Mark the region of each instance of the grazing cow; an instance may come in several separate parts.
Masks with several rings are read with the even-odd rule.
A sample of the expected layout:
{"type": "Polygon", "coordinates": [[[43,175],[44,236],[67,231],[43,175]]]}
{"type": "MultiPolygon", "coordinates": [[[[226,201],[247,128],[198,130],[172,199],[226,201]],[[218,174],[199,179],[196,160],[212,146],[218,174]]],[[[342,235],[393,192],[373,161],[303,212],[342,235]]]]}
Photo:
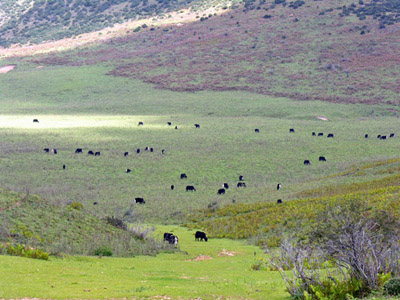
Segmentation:
{"type": "Polygon", "coordinates": [[[46,151],[44,152],[49,153],[50,151],[50,149],[48,148],[44,148],[43,151],[46,151]]]}
{"type": "Polygon", "coordinates": [[[150,148],[150,152],[153,152],[155,150],[152,148],[150,148]]]}
{"type": "Polygon", "coordinates": [[[167,122],[167,123],[170,127],[172,124],[172,122],[167,122]]]}
{"type": "Polygon", "coordinates": [[[228,183],[224,183],[223,186],[223,188],[228,189],[229,187],[228,183]]]}
{"type": "Polygon", "coordinates": [[[136,152],[138,154],[142,151],[139,149],[137,149],[136,152]]]}
{"type": "Polygon", "coordinates": [[[310,160],[304,160],[304,165],[311,165],[311,164],[310,160]]]}
{"type": "Polygon", "coordinates": [[[255,131],[255,133],[259,133],[259,129],[256,128],[255,131]]]}
{"type": "Polygon", "coordinates": [[[174,190],[174,185],[171,185],[170,189],[171,187],[171,190],[174,190]]]}
{"type": "Polygon", "coordinates": [[[319,161],[323,161],[326,162],[326,158],[323,156],[319,156],[319,161]]]}
{"type": "Polygon", "coordinates": [[[161,153],[164,154],[165,154],[165,149],[162,149],[161,153]]]}
{"type": "Polygon", "coordinates": [[[144,123],[142,122],[138,122],[138,126],[144,125],[144,123]]]}
{"type": "Polygon", "coordinates": [[[206,243],[208,240],[208,239],[205,233],[200,231],[196,231],[195,236],[195,241],[203,241],[203,239],[206,243]]]}
{"type": "Polygon", "coordinates": [[[198,124],[194,124],[195,128],[200,128],[200,125],[198,124]]]}
{"type": "Polygon", "coordinates": [[[381,136],[380,139],[382,140],[386,140],[387,138],[387,136],[385,135],[383,136],[381,136]]]}
{"type": "Polygon", "coordinates": [[[143,198],[137,197],[136,199],[135,197],[135,202],[139,204],[145,204],[145,200],[143,198]]]}
{"type": "Polygon", "coordinates": [[[95,156],[100,156],[100,152],[95,152],[95,156]]]}
{"type": "Polygon", "coordinates": [[[218,195],[222,195],[225,194],[225,190],[226,189],[223,188],[219,189],[217,193],[218,195]]]}
{"type": "Polygon", "coordinates": [[[52,150],[51,148],[51,153],[56,154],[57,154],[57,151],[54,147],[52,150]]]}
{"type": "Polygon", "coordinates": [[[126,173],[130,173],[131,171],[131,169],[127,168],[126,171],[126,173]]]}
{"type": "Polygon", "coordinates": [[[97,205],[98,203],[96,200],[94,203],[93,201],[93,205],[97,205]]]}
{"type": "Polygon", "coordinates": [[[165,240],[163,241],[168,241],[169,242],[170,235],[171,236],[174,234],[170,233],[164,233],[163,239],[165,240]]]}
{"type": "Polygon", "coordinates": [[[76,154],[81,153],[83,153],[83,149],[81,148],[77,148],[75,151],[76,154]]]}
{"type": "Polygon", "coordinates": [[[145,148],[145,151],[149,151],[149,147],[147,145],[145,148]]]}
{"type": "Polygon", "coordinates": [[[239,181],[243,181],[244,180],[244,176],[240,175],[239,177],[239,181]]]}
{"type": "Polygon", "coordinates": [[[381,137],[380,133],[377,137],[379,140],[381,137]]]}
{"type": "Polygon", "coordinates": [[[392,138],[395,136],[395,133],[391,133],[389,137],[392,138]]]}
{"type": "Polygon", "coordinates": [[[178,126],[175,126],[175,130],[179,129],[178,128],[178,126]]]}
{"type": "Polygon", "coordinates": [[[238,188],[241,187],[245,188],[246,186],[245,182],[238,182],[237,185],[238,188]]]}
{"type": "Polygon", "coordinates": [[[180,179],[187,179],[187,175],[184,173],[183,172],[180,176],[180,179]]]}
{"type": "Polygon", "coordinates": [[[63,170],[67,169],[66,168],[65,163],[63,166],[63,170]]]}
{"type": "Polygon", "coordinates": [[[312,136],[316,136],[316,133],[314,132],[312,132],[312,136]]]}
{"type": "Polygon", "coordinates": [[[365,134],[365,138],[368,138],[368,134],[365,134]]]}
{"type": "Polygon", "coordinates": [[[290,128],[289,132],[292,133],[294,133],[296,131],[292,128],[290,128]]]}
{"type": "Polygon", "coordinates": [[[178,237],[174,235],[170,235],[172,236],[169,236],[169,244],[177,246],[178,244],[178,237]]]}
{"type": "Polygon", "coordinates": [[[277,185],[277,190],[280,190],[282,186],[279,182],[277,185]]]}
{"type": "Polygon", "coordinates": [[[190,191],[194,192],[192,191],[196,191],[195,187],[190,185],[189,185],[187,186],[186,187],[186,192],[190,191]]]}
{"type": "Polygon", "coordinates": [[[329,138],[333,138],[334,136],[334,134],[333,133],[329,133],[327,137],[329,138]]]}
{"type": "Polygon", "coordinates": [[[281,199],[278,199],[277,202],[277,204],[282,204],[283,203],[281,199]]]}
{"type": "Polygon", "coordinates": [[[94,152],[91,150],[89,150],[88,153],[88,155],[94,155],[94,152]]]}
{"type": "Polygon", "coordinates": [[[129,154],[129,152],[125,152],[124,155],[124,157],[127,157],[129,154]]]}
{"type": "Polygon", "coordinates": [[[323,136],[325,134],[321,133],[318,133],[318,136],[323,136]]]}
{"type": "Polygon", "coordinates": [[[33,119],[34,124],[35,123],[39,123],[39,120],[37,119],[33,119]]]}

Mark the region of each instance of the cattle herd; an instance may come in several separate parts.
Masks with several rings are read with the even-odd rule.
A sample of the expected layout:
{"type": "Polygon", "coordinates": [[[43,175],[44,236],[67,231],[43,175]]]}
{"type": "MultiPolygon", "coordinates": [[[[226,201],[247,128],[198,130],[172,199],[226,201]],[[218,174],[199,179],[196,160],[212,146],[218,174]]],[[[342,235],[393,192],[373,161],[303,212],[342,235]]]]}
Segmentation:
{"type": "MultiPolygon", "coordinates": [[[[171,233],[164,233],[164,241],[176,246],[178,243],[178,237],[171,233]]],[[[205,233],[198,230],[195,234],[195,241],[209,241],[205,233]]],[[[221,188],[217,189],[217,195],[225,195],[229,187],[229,183],[223,183],[221,188]]],[[[246,184],[244,181],[244,175],[239,175],[237,184],[236,185],[237,188],[246,188],[246,184]]],[[[390,139],[395,137],[395,133],[391,133],[387,135],[379,134],[376,139],[386,140],[388,135],[390,139]]],[[[102,152],[98,151],[88,150],[87,155],[92,156],[100,156],[102,152]]],[[[43,148],[44,152],[53,154],[57,154],[57,149],[53,148],[43,148]]],[[[197,192],[195,186],[191,185],[186,185],[186,192],[197,192]]],[[[135,203],[140,204],[146,204],[145,200],[141,197],[135,197],[135,203]]],[[[145,152],[149,152],[153,153],[155,151],[153,147],[146,146],[144,149],[145,152]]],[[[312,136],[323,137],[325,133],[321,132],[317,133],[312,131],[312,136]]],[[[180,173],[180,179],[184,180],[188,179],[187,173],[180,173]]],[[[75,150],[75,154],[83,154],[83,148],[78,148],[75,150]]],[[[321,162],[327,162],[325,156],[319,156],[318,161],[321,162]]],[[[309,159],[305,159],[303,162],[304,165],[311,165],[311,161],[309,159]]],[[[336,136],[332,133],[328,133],[326,138],[333,138],[336,136]]],[[[276,188],[278,191],[282,188],[282,184],[278,183],[276,188]]],[[[290,128],[288,133],[295,133],[295,128],[290,128]]],[[[131,154],[127,150],[123,155],[127,157],[131,154]]],[[[195,129],[200,129],[200,124],[194,124],[195,129]]],[[[282,199],[278,199],[276,204],[281,204],[283,203],[282,199]]],[[[136,149],[136,153],[139,154],[143,151],[140,149],[136,149]]],[[[167,152],[163,148],[160,153],[163,155],[167,152]]],[[[144,122],[138,122],[138,126],[144,126],[144,122]]],[[[260,129],[256,128],[254,133],[260,133],[260,129]]],[[[363,138],[367,139],[369,138],[369,134],[365,134],[363,138]]],[[[173,190],[175,189],[175,185],[171,185],[169,189],[173,190]]],[[[127,168],[125,172],[130,174],[131,169],[127,168]]],[[[33,122],[35,123],[39,123],[39,119],[34,119],[33,122]]],[[[167,122],[167,126],[172,126],[172,122],[167,122]]],[[[62,168],[65,170],[67,165],[63,164],[62,168]]],[[[99,203],[95,202],[92,204],[96,205],[99,203]]],[[[175,126],[176,131],[179,126],[175,126]]]]}

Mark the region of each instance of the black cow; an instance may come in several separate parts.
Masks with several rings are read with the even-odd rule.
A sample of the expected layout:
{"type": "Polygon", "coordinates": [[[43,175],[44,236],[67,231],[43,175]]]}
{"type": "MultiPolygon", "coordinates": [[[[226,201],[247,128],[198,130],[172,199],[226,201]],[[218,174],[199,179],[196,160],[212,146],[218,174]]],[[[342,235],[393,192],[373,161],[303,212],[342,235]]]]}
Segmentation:
{"type": "Polygon", "coordinates": [[[246,186],[245,182],[238,182],[237,185],[238,188],[241,187],[245,188],[246,186]]]}
{"type": "Polygon", "coordinates": [[[203,239],[206,243],[208,240],[208,239],[205,233],[200,231],[196,231],[195,236],[195,241],[203,241],[203,239]]]}
{"type": "Polygon", "coordinates": [[[151,146],[150,151],[151,152],[155,151],[154,150],[151,146]]]}
{"type": "Polygon", "coordinates": [[[198,124],[194,124],[195,128],[200,128],[200,125],[198,124]]]}
{"type": "Polygon", "coordinates": [[[187,186],[186,187],[186,192],[191,191],[196,191],[195,187],[190,185],[189,185],[187,186]]]}
{"type": "Polygon", "coordinates": [[[172,124],[172,122],[167,122],[167,123],[170,127],[172,124]]]}
{"type": "Polygon", "coordinates": [[[187,179],[187,175],[184,173],[183,172],[180,176],[180,179],[187,179]]]}
{"type": "Polygon", "coordinates": [[[144,123],[142,122],[138,122],[138,126],[144,125],[144,123]]]}
{"type": "Polygon", "coordinates": [[[135,197],[135,202],[139,204],[145,204],[145,200],[142,198],[137,197],[136,199],[135,197]]]}
{"type": "Polygon", "coordinates": [[[137,149],[136,152],[138,154],[142,151],[139,149],[137,149]]]}
{"type": "Polygon", "coordinates": [[[259,133],[259,129],[256,128],[255,131],[255,133],[259,133]]]}
{"type": "Polygon", "coordinates": [[[165,149],[162,149],[161,153],[164,154],[165,154],[165,149]]]}
{"type": "Polygon", "coordinates": [[[222,189],[219,189],[217,193],[218,195],[222,195],[226,193],[224,192],[226,192],[224,188],[220,188],[222,189]]]}
{"type": "Polygon", "coordinates": [[[48,148],[44,148],[43,151],[46,151],[44,152],[49,153],[50,151],[50,149],[48,148]]]}
{"type": "Polygon", "coordinates": [[[93,205],[97,205],[98,203],[96,200],[94,203],[93,201],[93,205]]]}
{"type": "Polygon", "coordinates": [[[78,153],[83,153],[83,149],[81,148],[77,148],[75,151],[76,155],[78,153]]]}
{"type": "Polygon", "coordinates": [[[179,129],[178,128],[178,126],[175,126],[175,130],[179,129]]]}
{"type": "Polygon", "coordinates": [[[168,239],[169,244],[177,246],[178,244],[178,237],[174,235],[170,235],[172,236],[169,236],[169,241],[168,239]]]}
{"type": "Polygon", "coordinates": [[[63,166],[63,170],[67,169],[66,168],[65,163],[63,166]]]}
{"type": "Polygon", "coordinates": [[[100,156],[100,152],[95,152],[95,156],[100,156]]]}
{"type": "Polygon", "coordinates": [[[282,204],[284,202],[280,199],[278,199],[277,202],[277,204],[282,204]]]}
{"type": "Polygon", "coordinates": [[[174,234],[170,233],[164,233],[163,239],[165,240],[163,241],[168,241],[169,242],[170,235],[171,236],[174,234]]]}
{"type": "Polygon", "coordinates": [[[395,133],[391,133],[389,137],[392,138],[395,136],[395,133]]]}
{"type": "Polygon", "coordinates": [[[292,128],[290,128],[289,132],[292,133],[294,133],[296,131],[292,128]]]}
{"type": "Polygon", "coordinates": [[[277,190],[280,190],[282,186],[279,182],[277,185],[277,190]]]}
{"type": "Polygon", "coordinates": [[[171,187],[171,190],[174,190],[174,185],[171,185],[170,189],[171,187]]]}
{"type": "Polygon", "coordinates": [[[323,136],[325,134],[321,133],[318,133],[318,136],[323,136]]]}
{"type": "Polygon", "coordinates": [[[380,139],[382,140],[386,140],[387,138],[387,136],[385,134],[383,137],[382,135],[380,139]]]}
{"type": "Polygon", "coordinates": [[[244,176],[240,175],[239,177],[239,181],[243,181],[244,180],[244,176]]]}
{"type": "Polygon", "coordinates": [[[327,137],[329,138],[333,138],[334,136],[334,134],[333,133],[329,133],[327,137]]]}
{"type": "Polygon", "coordinates": [[[319,156],[319,161],[323,161],[326,162],[326,158],[323,156],[319,156]]]}
{"type": "Polygon", "coordinates": [[[224,183],[223,186],[225,189],[228,189],[229,187],[228,183],[224,183]]]}
{"type": "Polygon", "coordinates": [[[380,133],[377,137],[379,140],[381,137],[380,133]]]}
{"type": "Polygon", "coordinates": [[[127,157],[129,154],[129,152],[125,152],[124,155],[124,157],[127,157]]]}
{"type": "Polygon", "coordinates": [[[304,160],[304,165],[311,165],[311,164],[310,160],[304,160]]]}
{"type": "Polygon", "coordinates": [[[147,145],[145,148],[145,151],[149,151],[149,147],[147,145]]]}
{"type": "Polygon", "coordinates": [[[57,149],[54,148],[50,150],[52,152],[50,153],[57,154],[57,149]]]}
{"type": "Polygon", "coordinates": [[[126,173],[130,173],[131,171],[131,169],[127,168],[126,171],[126,173]]]}
{"type": "Polygon", "coordinates": [[[88,155],[94,155],[94,152],[91,150],[89,150],[88,153],[88,155]]]}
{"type": "Polygon", "coordinates": [[[37,119],[33,119],[34,124],[35,123],[39,123],[39,120],[37,119]]]}
{"type": "Polygon", "coordinates": [[[368,134],[365,134],[365,138],[368,138],[368,134]]]}
{"type": "Polygon", "coordinates": [[[316,133],[314,132],[312,132],[312,136],[316,136],[316,133]]]}

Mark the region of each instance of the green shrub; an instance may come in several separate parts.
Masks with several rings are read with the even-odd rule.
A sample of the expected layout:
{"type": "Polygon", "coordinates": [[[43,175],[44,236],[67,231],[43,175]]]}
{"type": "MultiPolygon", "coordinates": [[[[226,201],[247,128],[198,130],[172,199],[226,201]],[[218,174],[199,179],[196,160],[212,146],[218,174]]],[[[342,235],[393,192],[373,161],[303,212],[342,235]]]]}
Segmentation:
{"type": "Polygon", "coordinates": [[[83,209],[83,206],[80,202],[74,201],[76,202],[73,202],[68,206],[71,207],[72,209],[81,210],[83,209]]]}
{"type": "Polygon", "coordinates": [[[101,247],[96,250],[95,249],[94,255],[99,256],[111,256],[113,255],[112,251],[109,247],[103,246],[105,247],[101,247]]]}
{"type": "Polygon", "coordinates": [[[40,249],[36,249],[22,244],[12,244],[8,243],[6,244],[1,244],[0,247],[0,252],[4,252],[9,255],[15,256],[19,256],[29,258],[47,260],[49,259],[49,253],[46,252],[40,249]]]}
{"type": "Polygon", "coordinates": [[[385,292],[389,295],[400,295],[400,278],[391,278],[384,286],[384,288],[385,292]]]}
{"type": "Polygon", "coordinates": [[[353,279],[342,281],[332,278],[324,281],[319,284],[311,285],[312,295],[305,296],[306,299],[331,300],[345,300],[352,297],[356,297],[363,296],[369,293],[369,292],[361,280],[353,279]]]}

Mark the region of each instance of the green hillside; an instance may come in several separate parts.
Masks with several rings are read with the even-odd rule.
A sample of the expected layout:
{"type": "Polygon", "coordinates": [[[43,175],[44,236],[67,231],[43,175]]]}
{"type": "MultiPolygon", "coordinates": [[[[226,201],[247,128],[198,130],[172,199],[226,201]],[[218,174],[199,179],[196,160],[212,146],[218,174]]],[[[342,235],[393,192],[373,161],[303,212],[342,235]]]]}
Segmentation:
{"type": "Polygon", "coordinates": [[[70,254],[94,255],[98,249],[107,248],[116,256],[153,255],[169,248],[165,245],[150,238],[145,239],[137,233],[115,227],[105,220],[101,220],[74,206],[60,207],[49,203],[45,200],[37,196],[24,195],[0,189],[0,243],[19,244],[44,250],[53,255],[70,254]]]}
{"type": "Polygon", "coordinates": [[[80,34],[102,29],[128,20],[147,17],[161,17],[165,14],[171,11],[177,11],[184,8],[198,8],[205,5],[210,6],[217,1],[189,0],[178,0],[174,1],[170,0],[96,0],[35,0],[33,1],[3,1],[0,4],[0,46],[8,46],[11,44],[24,44],[28,42],[37,43],[49,40],[55,40],[80,34]]]}

